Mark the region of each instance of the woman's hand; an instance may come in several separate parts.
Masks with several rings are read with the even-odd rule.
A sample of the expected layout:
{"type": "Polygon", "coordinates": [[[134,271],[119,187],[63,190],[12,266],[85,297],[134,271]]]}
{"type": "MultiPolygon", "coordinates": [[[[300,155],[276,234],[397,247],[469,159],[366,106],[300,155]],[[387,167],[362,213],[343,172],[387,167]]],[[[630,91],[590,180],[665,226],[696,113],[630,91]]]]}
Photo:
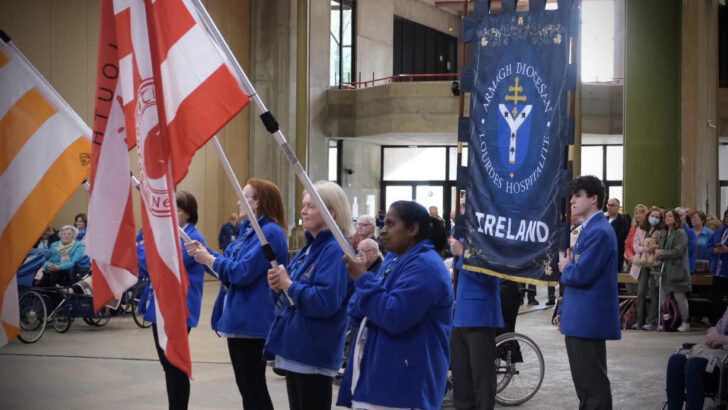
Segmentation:
{"type": "Polygon", "coordinates": [[[188,254],[194,258],[196,262],[204,265],[211,266],[215,258],[200,242],[194,240],[185,244],[186,250],[188,254]]]}
{"type": "Polygon", "coordinates": [[[59,270],[59,266],[55,264],[52,263],[48,265],[47,266],[45,270],[49,272],[51,272],[59,270]]]}
{"type": "Polygon", "coordinates": [[[343,259],[346,264],[347,269],[350,277],[355,280],[367,271],[366,265],[356,258],[352,259],[348,255],[344,254],[343,259]]]}
{"type": "Polygon", "coordinates": [[[656,249],[655,252],[655,256],[658,258],[662,258],[664,256],[665,252],[664,250],[660,249],[656,249]]]}
{"type": "Polygon", "coordinates": [[[281,291],[287,291],[292,283],[292,281],[289,276],[284,266],[280,265],[279,264],[277,268],[272,268],[268,270],[267,278],[269,286],[273,290],[277,293],[281,291]]]}

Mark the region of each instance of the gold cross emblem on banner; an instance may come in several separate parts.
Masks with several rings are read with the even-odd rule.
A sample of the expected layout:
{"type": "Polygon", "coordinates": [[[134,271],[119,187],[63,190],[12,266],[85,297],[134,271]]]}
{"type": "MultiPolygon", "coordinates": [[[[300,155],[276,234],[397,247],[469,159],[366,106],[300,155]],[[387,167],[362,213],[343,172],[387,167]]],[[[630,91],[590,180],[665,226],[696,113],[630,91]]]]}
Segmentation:
{"type": "MultiPolygon", "coordinates": [[[[514,94],[505,96],[505,101],[512,101],[517,104],[521,101],[525,102],[528,98],[524,95],[519,95],[519,93],[523,92],[523,87],[519,83],[519,77],[515,77],[515,82],[513,86],[509,86],[508,90],[514,94]]],[[[513,113],[514,118],[517,114],[517,110],[514,105],[513,113]]]]}

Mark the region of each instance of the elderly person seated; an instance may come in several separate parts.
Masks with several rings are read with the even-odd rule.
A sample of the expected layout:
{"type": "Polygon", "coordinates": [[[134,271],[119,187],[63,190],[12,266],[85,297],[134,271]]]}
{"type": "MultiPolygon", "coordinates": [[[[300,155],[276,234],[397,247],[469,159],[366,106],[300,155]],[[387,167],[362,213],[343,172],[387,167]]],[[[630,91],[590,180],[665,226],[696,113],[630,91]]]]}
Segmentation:
{"type": "Polygon", "coordinates": [[[370,237],[359,242],[359,244],[357,248],[359,261],[366,266],[366,270],[375,274],[376,275],[383,260],[383,256],[379,249],[378,243],[370,237]]]}
{"type": "Polygon", "coordinates": [[[69,273],[74,267],[76,263],[82,260],[85,256],[84,244],[76,240],[78,232],[74,226],[68,225],[64,225],[59,231],[60,240],[52,243],[50,248],[51,252],[49,259],[44,263],[36,278],[38,286],[54,286],[58,284],[65,286],[70,286],[70,277],[69,273]]]}
{"type": "Polygon", "coordinates": [[[696,344],[688,349],[672,355],[668,361],[666,378],[667,406],[668,410],[683,409],[683,403],[687,403],[685,409],[690,410],[703,408],[706,389],[717,392],[720,375],[720,365],[728,353],[723,347],[728,345],[728,311],[727,309],[715,326],[710,328],[707,332],[705,342],[701,344],[696,344]]]}
{"type": "Polygon", "coordinates": [[[361,241],[365,239],[370,238],[374,239],[375,227],[376,229],[375,221],[373,217],[368,215],[361,215],[358,220],[356,224],[356,233],[349,239],[354,249],[358,249],[358,246],[361,241]]]}

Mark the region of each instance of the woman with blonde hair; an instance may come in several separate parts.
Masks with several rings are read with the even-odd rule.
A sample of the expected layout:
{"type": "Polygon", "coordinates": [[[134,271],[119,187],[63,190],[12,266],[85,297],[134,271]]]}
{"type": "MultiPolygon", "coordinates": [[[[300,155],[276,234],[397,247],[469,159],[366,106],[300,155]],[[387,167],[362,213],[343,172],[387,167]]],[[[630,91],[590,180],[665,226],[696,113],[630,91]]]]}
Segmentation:
{"type": "MultiPolygon", "coordinates": [[[[309,192],[304,191],[301,214],[307,244],[298,252],[287,266],[268,270],[268,283],[273,292],[275,307],[273,323],[265,345],[265,355],[275,359],[275,368],[285,371],[289,404],[291,410],[330,409],[332,402],[332,383],[340,367],[343,354],[349,286],[350,281],[343,258],[344,253],[328,228],[320,210],[309,192]],[[293,306],[288,300],[284,292],[293,300],[293,306]]],[[[353,228],[349,202],[341,187],[333,182],[316,182],[315,188],[344,236],[348,237],[354,232],[353,228]]]]}
{"type": "Polygon", "coordinates": [[[637,204],[634,210],[634,217],[632,218],[631,227],[625,242],[625,258],[627,261],[627,265],[631,268],[633,259],[635,255],[634,241],[635,235],[646,216],[648,210],[646,206],[642,204],[637,204]]]}

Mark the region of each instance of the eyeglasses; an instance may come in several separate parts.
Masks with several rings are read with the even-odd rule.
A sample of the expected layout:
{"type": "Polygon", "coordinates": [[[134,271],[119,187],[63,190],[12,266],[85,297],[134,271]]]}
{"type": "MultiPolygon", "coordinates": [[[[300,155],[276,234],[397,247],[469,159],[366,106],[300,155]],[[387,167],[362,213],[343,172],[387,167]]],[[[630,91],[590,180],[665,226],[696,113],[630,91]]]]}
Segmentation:
{"type": "Polygon", "coordinates": [[[607,204],[608,207],[617,207],[620,205],[614,204],[607,204]]]}
{"type": "Polygon", "coordinates": [[[356,227],[374,226],[373,225],[372,223],[358,223],[357,222],[356,227]]]}

